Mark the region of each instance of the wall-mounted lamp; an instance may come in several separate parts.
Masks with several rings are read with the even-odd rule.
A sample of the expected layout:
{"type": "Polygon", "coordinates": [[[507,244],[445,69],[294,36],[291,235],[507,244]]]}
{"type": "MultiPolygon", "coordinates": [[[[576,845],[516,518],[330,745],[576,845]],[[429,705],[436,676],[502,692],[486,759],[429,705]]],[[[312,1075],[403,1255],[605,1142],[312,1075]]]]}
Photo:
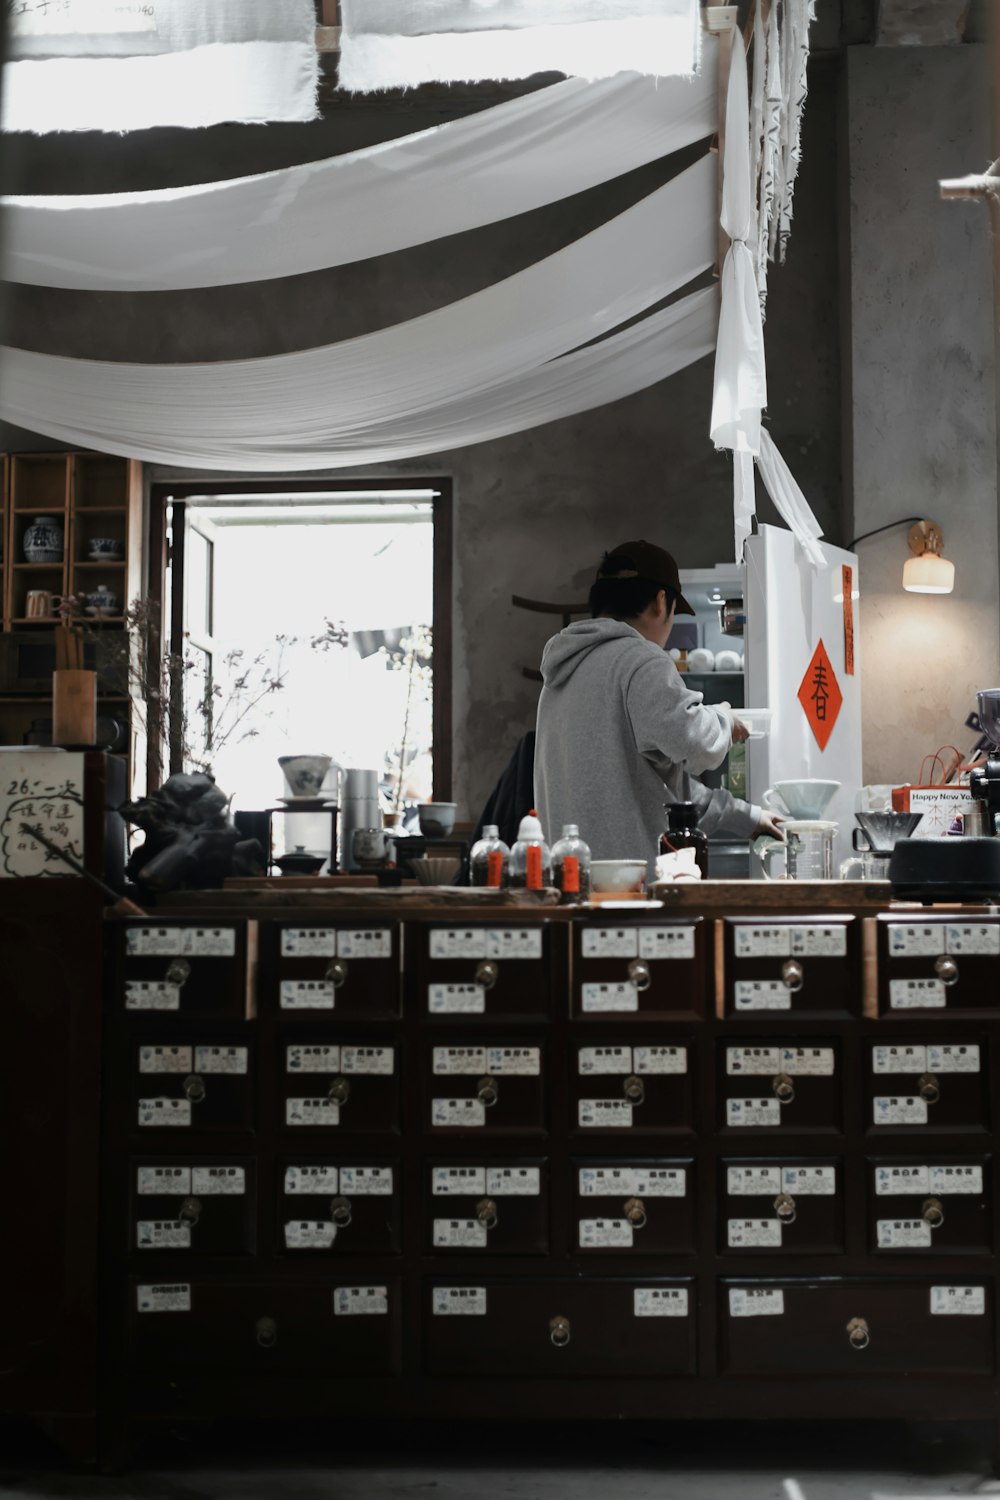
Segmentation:
{"type": "Polygon", "coordinates": [[[942,530],[935,522],[919,517],[905,517],[854,538],[848,545],[847,550],[853,550],[859,542],[900,525],[910,524],[908,543],[914,556],[905,561],[902,580],[904,589],[910,592],[932,594],[947,594],[953,592],[956,566],[941,555],[944,542],[942,530]]]}

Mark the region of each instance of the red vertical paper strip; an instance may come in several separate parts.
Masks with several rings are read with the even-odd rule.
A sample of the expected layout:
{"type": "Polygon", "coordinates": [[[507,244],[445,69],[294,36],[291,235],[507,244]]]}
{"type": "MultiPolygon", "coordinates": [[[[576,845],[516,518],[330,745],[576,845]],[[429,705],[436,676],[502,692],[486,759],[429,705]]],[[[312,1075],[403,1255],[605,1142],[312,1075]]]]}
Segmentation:
{"type": "Polygon", "coordinates": [[[853,568],[846,564],[842,568],[842,579],[844,622],[845,675],[854,675],[855,670],[854,657],[854,623],[853,600],[853,568]]]}

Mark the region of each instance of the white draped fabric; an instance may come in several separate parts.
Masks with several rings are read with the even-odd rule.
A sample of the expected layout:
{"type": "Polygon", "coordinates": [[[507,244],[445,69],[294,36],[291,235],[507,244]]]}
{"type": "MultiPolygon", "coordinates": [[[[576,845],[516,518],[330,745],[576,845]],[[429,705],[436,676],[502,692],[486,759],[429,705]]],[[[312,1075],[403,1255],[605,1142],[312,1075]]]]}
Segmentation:
{"type": "Polygon", "coordinates": [[[3,262],[6,279],[31,284],[104,291],[169,290],[249,282],[304,273],[388,253],[519,214],[602,183],[710,135],[718,124],[714,72],[708,68],[692,79],[651,80],[630,74],[592,83],[573,79],[442,126],[349,154],[250,177],[158,191],[115,194],[4,198],[3,262]]]}
{"type": "Polygon", "coordinates": [[[663,77],[692,74],[697,66],[700,37],[699,0],[342,0],[342,47],[339,80],[341,88],[358,91],[414,86],[427,82],[458,82],[489,78],[520,78],[548,70],[593,79],[629,70],[663,77]]]}

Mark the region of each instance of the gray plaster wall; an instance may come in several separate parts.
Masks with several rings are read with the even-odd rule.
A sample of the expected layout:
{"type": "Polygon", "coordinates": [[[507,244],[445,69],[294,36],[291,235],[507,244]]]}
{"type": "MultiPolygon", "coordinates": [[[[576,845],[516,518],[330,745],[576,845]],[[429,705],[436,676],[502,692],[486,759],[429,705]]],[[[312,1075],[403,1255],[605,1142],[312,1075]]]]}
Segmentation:
{"type": "MultiPolygon", "coordinates": [[[[536,666],[547,634],[545,618],[513,609],[510,594],[560,601],[585,598],[589,576],[605,547],[641,534],[671,547],[683,567],[733,559],[731,464],[707,439],[713,365],[709,359],[634,397],[590,413],[481,445],[367,472],[453,476],[456,496],[453,696],[455,789],[461,816],[475,817],[520,735],[533,724],[537,687],[522,676],[522,666],[536,666]]],[[[677,166],[657,163],[613,184],[507,223],[355,266],[263,285],[174,294],[94,295],[14,287],[9,300],[7,338],[14,344],[66,354],[145,361],[236,358],[327,342],[410,317],[485,286],[567,243],[649,192],[677,166]]],[[[830,290],[837,280],[835,176],[838,59],[814,63],[805,131],[805,157],[787,266],[772,274],[768,324],[771,428],[831,539],[844,539],[840,466],[840,339],[837,303],[830,290]]],[[[144,156],[132,142],[68,141],[61,152],[47,142],[16,141],[7,163],[7,185],[17,191],[111,190],[250,172],[347,148],[419,127],[427,118],[366,107],[361,124],[344,106],[316,125],[269,133],[238,130],[152,133],[144,156]]],[[[22,450],[40,446],[38,437],[8,429],[0,444],[22,450]]],[[[150,478],[192,477],[187,471],[152,469],[150,478]]],[[[760,518],[777,520],[765,503],[760,518]]]]}
{"type": "Polygon", "coordinates": [[[848,51],[850,238],[850,419],[855,536],[910,514],[937,520],[945,532],[945,555],[956,564],[956,588],[951,597],[904,594],[900,576],[908,553],[904,525],[860,544],[860,629],[866,781],[916,780],[921,756],[944,743],[972,744],[963,720],[975,704],[975,689],[999,682],[997,520],[991,273],[988,212],[976,204],[939,200],[937,179],[983,170],[990,157],[988,49],[969,45],[934,48],[859,48],[848,51]]]}

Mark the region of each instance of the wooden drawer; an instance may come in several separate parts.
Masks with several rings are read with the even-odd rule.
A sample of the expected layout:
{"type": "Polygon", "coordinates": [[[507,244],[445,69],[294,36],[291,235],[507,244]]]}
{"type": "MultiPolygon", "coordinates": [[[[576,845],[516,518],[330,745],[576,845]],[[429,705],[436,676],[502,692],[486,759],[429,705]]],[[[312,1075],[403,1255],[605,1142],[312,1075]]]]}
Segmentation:
{"type": "Polygon", "coordinates": [[[209,1372],[255,1377],[275,1372],[349,1376],[387,1375],[399,1372],[401,1313],[398,1282],[381,1280],[367,1283],[331,1277],[280,1282],[246,1281],[230,1277],[180,1279],[156,1282],[152,1277],[134,1278],[130,1284],[130,1342],[134,1368],[145,1374],[203,1375],[209,1372]]]}
{"type": "Polygon", "coordinates": [[[720,1162],[718,1203],[719,1251],[725,1255],[844,1253],[844,1174],[841,1160],[830,1157],[747,1157],[729,1157],[720,1162]]]}
{"type": "Polygon", "coordinates": [[[764,1132],[792,1134],[840,1132],[842,1126],[841,1070],[840,1047],[838,1041],[819,1038],[805,1046],[800,1040],[770,1037],[718,1044],[718,1129],[726,1135],[751,1136],[764,1132]]]}
{"type": "Polygon", "coordinates": [[[143,1258],[163,1255],[179,1259],[192,1256],[235,1256],[255,1253],[256,1196],[254,1160],[224,1156],[197,1159],[187,1156],[154,1158],[136,1156],[130,1163],[129,1248],[143,1258]]]}
{"type": "Polygon", "coordinates": [[[301,1258],[325,1254],[396,1254],[401,1249],[402,1187],[398,1165],[384,1159],[362,1161],[352,1156],[295,1156],[279,1160],[276,1187],[277,1216],[275,1245],[278,1252],[301,1258]]]}
{"type": "Polygon", "coordinates": [[[398,1133],[400,1117],[400,1058],[398,1048],[386,1038],[369,1037],[348,1040],[331,1028],[282,1032],[277,1053],[279,1126],[297,1131],[313,1128],[336,1131],[339,1136],[361,1133],[398,1133]]]}
{"type": "Polygon", "coordinates": [[[692,1254],[695,1248],[696,1218],[693,1163],[692,1159],[587,1157],[572,1161],[574,1199],[573,1208],[574,1237],[571,1249],[589,1255],[625,1253],[631,1255],[692,1254]]]}
{"type": "Polygon", "coordinates": [[[691,1038],[637,1037],[626,1031],[574,1042],[571,1068],[571,1109],[573,1129],[589,1135],[608,1132],[641,1134],[690,1133],[694,1128],[693,1074],[694,1050],[691,1038]]]}
{"type": "Polygon", "coordinates": [[[859,923],[854,918],[826,915],[765,922],[753,917],[726,917],[723,924],[724,979],[724,1015],[729,1016],[772,1016],[783,1012],[804,1018],[838,1018],[862,1015],[862,967],[859,923]]]}
{"type": "Polygon", "coordinates": [[[549,1188],[548,1165],[544,1159],[505,1156],[487,1160],[472,1158],[458,1163],[454,1158],[436,1157],[426,1162],[423,1198],[423,1242],[427,1254],[546,1254],[549,1247],[549,1188]]]}
{"type": "Polygon", "coordinates": [[[591,1376],[637,1377],[693,1374],[696,1366],[694,1283],[682,1280],[597,1279],[504,1281],[497,1279],[446,1281],[439,1277],[430,1283],[425,1294],[425,1361],[429,1373],[492,1376],[528,1375],[548,1378],[591,1376]]]}
{"type": "Polygon", "coordinates": [[[546,1119],[546,1047],[536,1038],[491,1036],[485,1043],[467,1036],[444,1036],[425,1047],[424,1060],[425,1127],[435,1135],[461,1136],[472,1130],[480,1134],[529,1134],[544,1131],[546,1119]]]}
{"type": "Polygon", "coordinates": [[[929,1013],[971,1016],[1000,1013],[1000,919],[985,917],[974,921],[932,915],[916,921],[886,914],[878,917],[878,1013],[884,1018],[909,1019],[929,1013]]]}
{"type": "Polygon", "coordinates": [[[487,1020],[535,1020],[550,1018],[553,998],[566,978],[565,950],[568,939],[563,926],[538,922],[521,925],[510,923],[479,923],[462,927],[442,924],[413,924],[407,928],[408,942],[415,951],[416,1002],[419,1015],[444,1019],[481,1017],[487,1020]]]}
{"type": "Polygon", "coordinates": [[[158,1024],[172,1016],[181,1022],[195,1018],[243,1018],[247,1011],[246,954],[246,929],[244,924],[199,925],[170,919],[156,922],[128,921],[116,929],[120,946],[117,1002],[128,1016],[145,1019],[156,1012],[158,1024]]]}
{"type": "Polygon", "coordinates": [[[907,1041],[865,1043],[865,1125],[870,1135],[911,1134],[934,1132],[985,1132],[990,1124],[989,1053],[985,1036],[956,1038],[945,1032],[933,1036],[924,1034],[907,1041]]]}
{"type": "Polygon", "coordinates": [[[867,1189],[869,1249],[882,1255],[987,1254],[992,1252],[992,1158],[970,1153],[959,1156],[879,1157],[869,1160],[867,1189]]]}
{"type": "Polygon", "coordinates": [[[707,1002],[706,928],[702,918],[669,921],[629,919],[610,924],[606,913],[574,926],[573,1015],[580,1019],[621,1023],[631,1017],[638,1021],[700,1018],[706,1012],[707,1002]]]}
{"type": "Polygon", "coordinates": [[[368,1021],[394,1019],[400,1014],[400,928],[390,923],[310,925],[292,922],[267,924],[262,930],[261,1004],[290,1018],[306,1020],[339,1019],[368,1021]]]}
{"type": "Polygon", "coordinates": [[[861,1279],[725,1281],[720,1284],[721,1369],[730,1375],[959,1375],[992,1373],[994,1366],[992,1285],[980,1277],[962,1278],[959,1283],[929,1277],[918,1280],[861,1279]]]}
{"type": "Polygon", "coordinates": [[[254,1121],[252,1047],[246,1030],[233,1028],[227,1031],[213,1030],[209,1039],[193,1041],[189,1035],[175,1044],[156,1032],[139,1036],[132,1049],[133,1062],[130,1121],[141,1130],[176,1128],[210,1132],[249,1131],[254,1121]]]}

